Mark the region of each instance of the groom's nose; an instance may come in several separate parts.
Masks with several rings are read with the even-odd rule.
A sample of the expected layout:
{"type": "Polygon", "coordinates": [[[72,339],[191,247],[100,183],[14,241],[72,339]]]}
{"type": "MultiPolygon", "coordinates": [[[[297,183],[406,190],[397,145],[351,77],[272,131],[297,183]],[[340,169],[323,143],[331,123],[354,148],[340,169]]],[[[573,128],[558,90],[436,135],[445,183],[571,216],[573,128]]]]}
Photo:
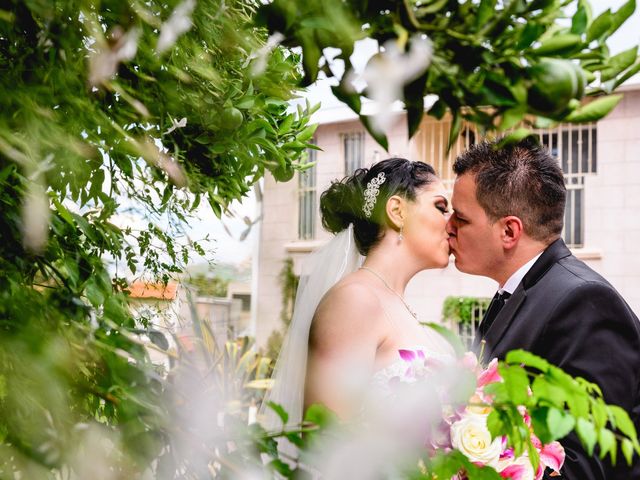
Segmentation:
{"type": "Polygon", "coordinates": [[[453,213],[449,214],[445,228],[445,230],[449,236],[455,236],[456,232],[456,228],[454,224],[455,220],[455,215],[456,214],[453,213]]]}

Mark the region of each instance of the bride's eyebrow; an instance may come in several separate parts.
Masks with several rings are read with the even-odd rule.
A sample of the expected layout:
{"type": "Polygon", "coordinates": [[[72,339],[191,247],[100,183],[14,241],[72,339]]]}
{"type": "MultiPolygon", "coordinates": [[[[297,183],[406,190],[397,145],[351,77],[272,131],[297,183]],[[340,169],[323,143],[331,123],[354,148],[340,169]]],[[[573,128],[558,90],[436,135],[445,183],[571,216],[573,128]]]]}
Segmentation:
{"type": "Polygon", "coordinates": [[[441,193],[438,193],[432,196],[435,198],[440,197],[444,202],[447,207],[449,204],[449,202],[445,194],[441,193]]]}

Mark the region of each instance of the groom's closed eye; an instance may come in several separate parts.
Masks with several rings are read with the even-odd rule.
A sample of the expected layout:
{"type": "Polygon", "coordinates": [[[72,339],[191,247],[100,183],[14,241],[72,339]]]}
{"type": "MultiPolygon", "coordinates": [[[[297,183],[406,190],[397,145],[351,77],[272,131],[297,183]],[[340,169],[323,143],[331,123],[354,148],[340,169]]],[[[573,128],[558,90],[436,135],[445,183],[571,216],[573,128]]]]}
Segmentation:
{"type": "Polygon", "coordinates": [[[468,220],[464,219],[466,218],[461,217],[459,213],[454,211],[452,216],[455,218],[453,219],[459,223],[468,223],[468,220]]]}

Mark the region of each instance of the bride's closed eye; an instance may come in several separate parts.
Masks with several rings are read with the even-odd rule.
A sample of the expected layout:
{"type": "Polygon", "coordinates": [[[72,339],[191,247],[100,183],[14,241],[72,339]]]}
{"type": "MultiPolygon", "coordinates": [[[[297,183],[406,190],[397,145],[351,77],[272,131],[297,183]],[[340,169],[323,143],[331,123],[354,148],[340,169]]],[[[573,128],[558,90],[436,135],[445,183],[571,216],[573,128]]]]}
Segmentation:
{"type": "Polygon", "coordinates": [[[448,204],[449,203],[444,200],[440,200],[435,203],[435,206],[438,210],[444,214],[448,214],[449,213],[448,204]]]}

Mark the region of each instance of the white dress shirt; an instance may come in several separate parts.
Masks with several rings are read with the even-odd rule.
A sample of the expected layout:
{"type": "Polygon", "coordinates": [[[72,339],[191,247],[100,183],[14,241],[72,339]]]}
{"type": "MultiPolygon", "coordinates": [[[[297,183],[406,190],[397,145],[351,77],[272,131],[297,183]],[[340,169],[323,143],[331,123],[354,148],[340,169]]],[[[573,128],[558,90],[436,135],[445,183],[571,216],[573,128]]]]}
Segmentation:
{"type": "Polygon", "coordinates": [[[540,252],[539,254],[534,257],[522,266],[515,272],[512,275],[498,291],[501,295],[505,291],[511,295],[515,290],[524,277],[542,254],[544,252],[540,252]]]}

